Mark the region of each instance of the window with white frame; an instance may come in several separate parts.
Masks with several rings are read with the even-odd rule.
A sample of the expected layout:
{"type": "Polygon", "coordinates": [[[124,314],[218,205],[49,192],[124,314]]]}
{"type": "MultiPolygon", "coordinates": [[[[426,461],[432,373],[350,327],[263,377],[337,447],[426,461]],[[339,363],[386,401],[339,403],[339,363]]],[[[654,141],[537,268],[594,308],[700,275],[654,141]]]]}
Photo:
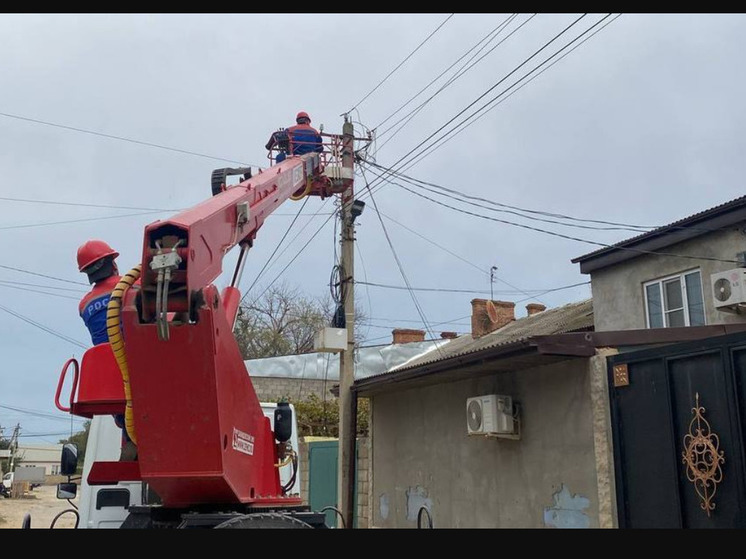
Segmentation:
{"type": "Polygon", "coordinates": [[[647,321],[648,328],[696,326],[705,325],[705,319],[701,275],[700,270],[692,270],[650,282],[644,284],[647,321]]]}

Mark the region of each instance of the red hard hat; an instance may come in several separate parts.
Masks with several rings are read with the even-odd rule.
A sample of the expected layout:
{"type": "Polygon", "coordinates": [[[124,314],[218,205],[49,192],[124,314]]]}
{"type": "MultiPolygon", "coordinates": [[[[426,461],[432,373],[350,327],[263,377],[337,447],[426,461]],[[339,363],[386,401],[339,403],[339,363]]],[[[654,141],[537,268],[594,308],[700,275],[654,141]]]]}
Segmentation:
{"type": "Polygon", "coordinates": [[[107,256],[112,256],[115,258],[119,256],[118,252],[111,248],[109,244],[100,240],[89,240],[78,248],[77,255],[77,261],[80,273],[97,261],[107,256]]]}
{"type": "Polygon", "coordinates": [[[300,111],[296,116],[296,122],[302,118],[304,118],[308,119],[309,123],[311,122],[311,119],[309,115],[304,111],[300,111]]]}

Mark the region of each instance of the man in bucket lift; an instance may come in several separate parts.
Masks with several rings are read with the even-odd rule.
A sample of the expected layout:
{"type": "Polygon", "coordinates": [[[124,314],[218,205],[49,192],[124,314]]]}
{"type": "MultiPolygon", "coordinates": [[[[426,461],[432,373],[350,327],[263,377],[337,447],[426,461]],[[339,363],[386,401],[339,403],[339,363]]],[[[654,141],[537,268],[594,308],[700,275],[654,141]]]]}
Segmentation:
{"type": "Polygon", "coordinates": [[[309,115],[305,111],[301,111],[296,116],[296,125],[284,130],[282,129],[274,132],[265,146],[268,151],[277,146],[280,150],[276,158],[276,163],[282,162],[287,156],[287,151],[291,155],[301,155],[306,153],[323,151],[322,139],[318,131],[310,125],[311,119],[309,115]]]}
{"type": "MultiPolygon", "coordinates": [[[[105,242],[100,240],[89,240],[78,248],[77,255],[77,260],[79,271],[86,274],[90,284],[94,285],[90,292],[83,297],[79,304],[79,313],[90,333],[93,345],[97,345],[109,342],[106,323],[107,306],[113,291],[121,278],[115,260],[120,254],[105,242]]],[[[122,444],[120,460],[125,461],[135,460],[137,456],[137,449],[126,432],[123,414],[114,415],[115,422],[122,430],[122,444]]]]}

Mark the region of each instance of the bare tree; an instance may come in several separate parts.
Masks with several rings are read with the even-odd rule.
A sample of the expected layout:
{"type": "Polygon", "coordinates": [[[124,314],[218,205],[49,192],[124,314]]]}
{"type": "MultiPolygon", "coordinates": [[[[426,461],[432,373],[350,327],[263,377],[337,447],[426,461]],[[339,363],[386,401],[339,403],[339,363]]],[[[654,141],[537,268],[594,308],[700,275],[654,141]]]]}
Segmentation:
{"type": "Polygon", "coordinates": [[[301,294],[299,290],[283,283],[271,287],[257,300],[241,306],[234,333],[241,349],[244,359],[249,359],[312,352],[315,333],[328,323],[322,304],[301,294]]]}
{"type": "MultiPolygon", "coordinates": [[[[313,351],[314,336],[318,330],[331,324],[335,306],[328,295],[324,298],[313,298],[302,294],[298,288],[291,287],[284,281],[282,284],[271,286],[259,299],[241,306],[234,332],[244,359],[249,359],[307,353],[313,351]]],[[[356,312],[356,320],[365,319],[362,315],[356,312]]]]}

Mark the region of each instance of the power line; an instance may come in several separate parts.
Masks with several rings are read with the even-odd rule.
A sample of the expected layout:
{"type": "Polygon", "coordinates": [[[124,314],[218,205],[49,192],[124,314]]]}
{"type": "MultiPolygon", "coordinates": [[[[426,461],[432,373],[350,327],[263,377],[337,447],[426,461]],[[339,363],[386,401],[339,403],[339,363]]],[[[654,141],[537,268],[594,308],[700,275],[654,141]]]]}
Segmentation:
{"type": "MultiPolygon", "coordinates": [[[[284,272],[308,245],[313,238],[314,238],[336,213],[332,212],[307,242],[286,266],[270,283],[259,296],[254,298],[251,303],[252,304],[258,300],[284,272]]],[[[276,262],[286,251],[311,222],[309,219],[308,221],[298,232],[295,236],[283,249],[277,257],[276,262]]],[[[242,302],[251,290],[247,290],[245,294],[242,297],[240,302],[242,302]]],[[[329,199],[328,197],[323,203],[321,209],[325,206],[329,199]]],[[[274,262],[267,268],[270,269],[274,266],[274,262]]],[[[259,275],[258,275],[255,281],[259,279],[259,275]]]]}
{"type": "Polygon", "coordinates": [[[132,217],[156,214],[157,213],[164,213],[160,210],[156,210],[154,211],[140,212],[136,213],[105,216],[89,218],[84,218],[73,220],[68,220],[53,222],[44,222],[40,223],[5,226],[0,227],[0,230],[4,230],[28,228],[60,225],[96,221],[132,217]]]}
{"type": "Polygon", "coordinates": [[[608,18],[609,14],[571,41],[504,90],[472,114],[439,138],[407,163],[401,165],[407,170],[453,139],[467,128],[472,125],[542,74],[557,63],[573,52],[580,46],[622,15],[618,15],[588,36],[567,52],[534,75],[531,75],[581,37],[608,18]],[[530,75],[529,79],[516,88],[517,84],[526,79],[530,75]],[[491,103],[491,107],[487,108],[491,103]]]}
{"type": "Polygon", "coordinates": [[[4,284],[21,285],[21,286],[36,287],[47,289],[51,289],[71,292],[80,293],[86,293],[85,290],[62,287],[59,287],[47,285],[43,285],[30,283],[5,280],[0,280],[0,283],[4,284]]]}
{"type": "Polygon", "coordinates": [[[261,298],[269,289],[300,255],[308,246],[330,220],[332,216],[330,215],[321,225],[301,248],[295,255],[277,275],[265,288],[260,295],[253,299],[252,304],[261,298]]]}
{"type": "MultiPolygon", "coordinates": [[[[22,198],[0,197],[1,200],[16,202],[44,204],[80,207],[102,208],[109,209],[138,210],[149,212],[181,212],[188,208],[161,208],[139,207],[101,204],[93,204],[77,202],[68,202],[53,200],[28,199],[22,198]]],[[[274,216],[295,216],[298,214],[292,213],[284,213],[279,212],[271,214],[274,216]]],[[[317,213],[315,214],[300,214],[304,216],[316,217],[318,215],[329,215],[325,213],[317,213]]]]}
{"type": "MultiPolygon", "coordinates": [[[[538,212],[534,210],[525,210],[483,198],[470,195],[430,183],[409,178],[401,173],[391,170],[391,174],[420,189],[451,199],[455,198],[462,203],[490,211],[501,213],[505,213],[533,221],[545,222],[567,227],[572,227],[589,230],[602,231],[628,231],[636,233],[644,233],[649,232],[650,228],[642,228],[638,226],[620,224],[592,225],[575,224],[574,221],[586,221],[559,214],[554,214],[559,217],[573,222],[569,223],[552,219],[525,215],[522,211],[533,214],[547,214],[547,212],[538,212]],[[484,203],[492,205],[498,207],[487,207],[484,203]],[[483,203],[472,202],[471,200],[478,200],[483,203]],[[435,189],[422,185],[429,184],[435,189]]],[[[387,169],[371,162],[374,167],[386,171],[387,169]]],[[[591,220],[595,223],[603,223],[599,220],[591,220]]]]}
{"type": "MultiPolygon", "coordinates": [[[[355,283],[373,287],[401,290],[406,290],[411,289],[415,291],[430,292],[443,292],[456,293],[479,294],[490,294],[489,290],[464,289],[460,288],[444,288],[422,287],[411,287],[376,283],[364,281],[355,281],[355,283]]],[[[590,283],[588,281],[546,290],[539,289],[525,290],[516,290],[511,292],[505,291],[494,291],[494,293],[506,295],[510,294],[519,293],[529,295],[528,291],[541,292],[545,293],[553,291],[557,291],[571,288],[590,283]]]]}
{"type": "Polygon", "coordinates": [[[304,201],[294,218],[289,225],[279,242],[275,247],[272,253],[267,260],[262,268],[259,272],[241,300],[251,291],[277,252],[297,220],[308,201],[309,197],[307,195],[304,201]]]}
{"type": "Polygon", "coordinates": [[[664,252],[637,249],[604,243],[567,235],[547,230],[484,215],[454,207],[414,191],[400,184],[390,181],[390,184],[393,184],[415,195],[455,211],[476,217],[534,231],[566,239],[594,245],[606,248],[610,248],[642,254],[651,254],[661,256],[667,256],[697,260],[703,260],[728,263],[739,264],[738,260],[731,260],[702,256],[683,255],[664,252]]]}
{"type": "Polygon", "coordinates": [[[78,301],[79,298],[61,294],[57,293],[52,293],[48,292],[15,285],[10,285],[0,281],[0,287],[10,288],[18,290],[43,294],[50,296],[78,301]]]}
{"type": "Polygon", "coordinates": [[[23,198],[0,197],[0,200],[15,202],[32,203],[69,206],[114,209],[134,210],[143,211],[163,212],[168,211],[182,211],[179,209],[172,209],[145,207],[121,206],[117,205],[95,204],[75,202],[70,202],[50,200],[29,199],[23,198]]]}
{"type": "MultiPolygon", "coordinates": [[[[452,320],[441,322],[436,323],[432,324],[433,327],[438,326],[445,324],[450,324],[455,323],[459,321],[471,318],[471,314],[466,316],[460,317],[452,320]]],[[[389,338],[390,340],[390,335],[386,335],[366,340],[368,342],[380,339],[389,338]]],[[[440,338],[434,341],[440,341],[440,338]]],[[[361,346],[364,347],[366,346],[361,346]]]]}
{"type": "Polygon", "coordinates": [[[439,248],[483,273],[488,275],[488,272],[476,264],[464,258],[460,255],[443,246],[412,229],[391,217],[381,212],[382,216],[391,221],[429,243],[439,248]]]}
{"type": "Polygon", "coordinates": [[[23,121],[77,132],[106,138],[155,148],[208,159],[238,164],[244,166],[252,165],[258,167],[260,166],[244,162],[205,154],[193,151],[170,147],[165,145],[153,143],[115,135],[103,133],[86,129],[41,120],[3,112],[0,112],[0,116],[23,121]]]}
{"type": "Polygon", "coordinates": [[[388,80],[388,78],[392,75],[405,63],[433,36],[455,15],[452,13],[432,32],[401,62],[367,94],[351,108],[345,113],[350,113],[361,104],[384,83],[388,80]]]}
{"type": "MultiPolygon", "coordinates": [[[[55,420],[68,421],[69,417],[63,417],[60,415],[56,415],[46,412],[40,410],[36,410],[0,404],[0,409],[5,409],[19,413],[36,417],[55,420]]],[[[73,418],[77,421],[84,421],[84,420],[77,418],[73,418]]]]}
{"type": "MultiPolygon", "coordinates": [[[[472,51],[489,38],[488,44],[497,36],[504,26],[510,23],[518,14],[514,14],[509,16],[494,28],[477,43],[473,46],[441,73],[407,101],[377,125],[373,129],[377,129],[387,122],[420,95],[457,64],[472,52],[472,51]],[[494,37],[490,38],[491,37],[494,33],[494,37]]],[[[401,121],[397,121],[390,129],[401,121]]]]}
{"type": "MultiPolygon", "coordinates": [[[[542,46],[529,57],[494,84],[468,105],[427,137],[414,148],[396,161],[391,167],[395,167],[419,149],[426,143],[482,99],[502,83],[537,56],[571,28],[584,18],[588,14],[583,14],[542,46]]],[[[369,190],[369,193],[373,191],[369,190]]]]}
{"type": "Polygon", "coordinates": [[[76,281],[68,280],[44,274],[23,269],[0,264],[0,268],[6,269],[18,272],[45,278],[53,280],[72,284],[88,286],[88,284],[76,281]]]}
{"type": "Polygon", "coordinates": [[[452,77],[429,98],[385,130],[378,134],[378,138],[385,135],[397,126],[400,122],[405,121],[378,149],[379,150],[389,142],[429,103],[438,95],[486,57],[531,21],[537,14],[532,14],[529,18],[525,20],[515,29],[473,63],[469,64],[483,49],[481,49],[452,77]]]}
{"type": "Polygon", "coordinates": [[[4,306],[0,305],[0,309],[22,320],[27,323],[36,327],[52,335],[79,347],[85,350],[89,347],[74,339],[41,324],[4,306]]]}
{"type": "MultiPolygon", "coordinates": [[[[423,310],[420,305],[407,277],[400,260],[397,254],[379,211],[375,200],[370,190],[370,187],[363,171],[363,176],[372,202],[388,244],[394,257],[396,263],[402,277],[407,287],[416,309],[419,315],[422,319],[424,325],[432,337],[434,336],[426,318],[423,310]]],[[[440,349],[436,345],[436,348],[441,355],[442,356],[440,349]]]]}

